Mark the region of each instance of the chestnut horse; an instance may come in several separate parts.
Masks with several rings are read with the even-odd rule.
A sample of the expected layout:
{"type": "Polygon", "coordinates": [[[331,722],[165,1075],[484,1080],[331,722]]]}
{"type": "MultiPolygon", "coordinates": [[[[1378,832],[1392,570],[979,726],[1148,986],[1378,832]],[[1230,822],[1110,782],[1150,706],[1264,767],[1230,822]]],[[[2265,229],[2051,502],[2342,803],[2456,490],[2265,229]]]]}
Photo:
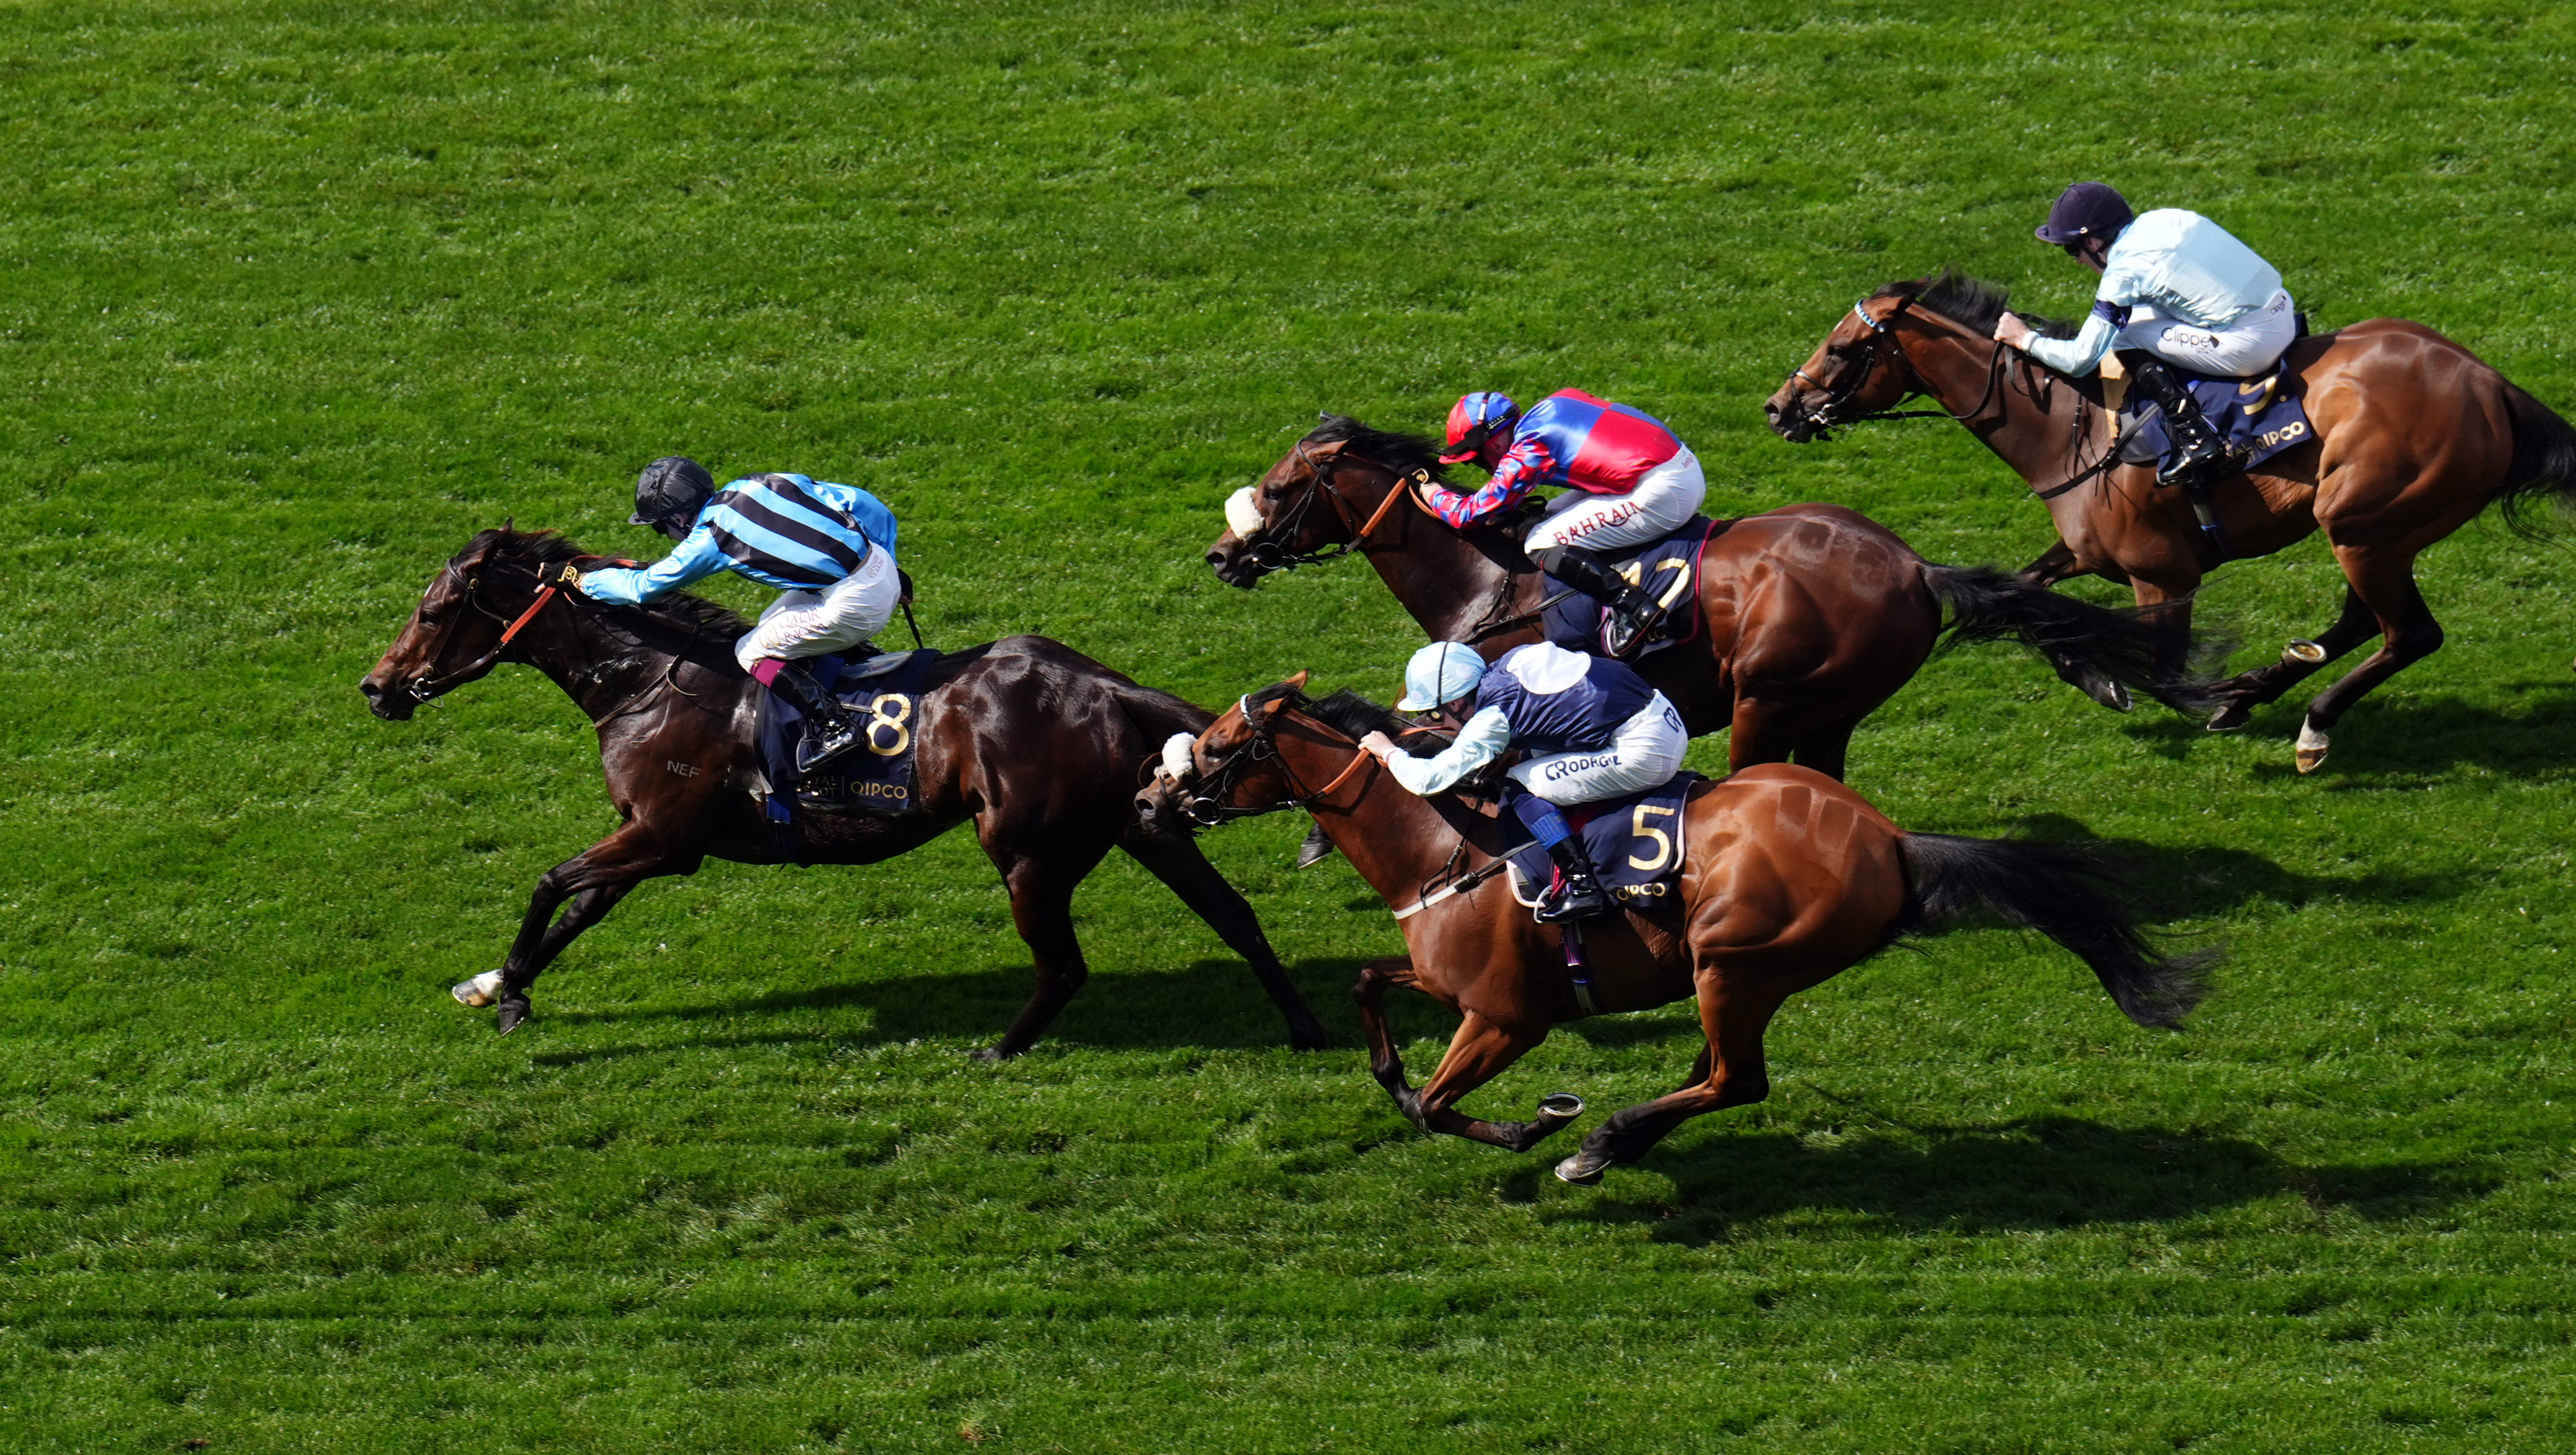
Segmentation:
{"type": "Polygon", "coordinates": [[[506,1034],[529,1016],[529,985],[570,943],[647,877],[693,874],[707,856],[749,863],[872,863],[911,850],[969,818],[1007,887],[1016,926],[1034,958],[1037,990],[985,1059],[1026,1051],[1088,977],[1068,907],[1074,888],[1115,845],[1145,866],[1244,958],[1288,1020],[1292,1045],[1307,1050],[1327,1043],[1322,1026],[1289,981],[1249,906],[1195,848],[1140,829],[1130,805],[1146,761],[1170,734],[1203,730],[1211,715],[1178,698],[1150,690],[1046,637],[1018,636],[946,656],[931,672],[909,720],[915,743],[918,810],[904,815],[800,815],[801,839],[781,834],[746,787],[762,774],[753,739],[761,689],[737,665],[730,646],[747,624],[711,603],[684,595],[644,608],[608,607],[577,594],[540,593],[566,566],[599,563],[554,533],[504,530],[483,531],[431,581],[410,621],[360,687],[379,718],[407,720],[417,706],[510,660],[530,663],[560,685],[597,727],[607,785],[622,822],[607,838],[542,875],[502,969],[457,987],[460,1001],[498,1004],[497,1025],[506,1034]]]}
{"type": "MultiPolygon", "coordinates": [[[[2331,729],[2364,693],[2440,647],[2444,635],[2413,579],[2415,557],[2496,502],[2510,520],[2536,496],[2576,499],[2576,429],[2457,343],[2413,322],[2376,318],[2294,343],[2283,357],[2284,386],[2302,390],[2316,437],[2212,488],[2215,511],[2238,556],[2268,555],[2322,528],[2348,583],[2340,616],[2312,641],[2294,641],[2281,659],[2222,682],[2213,731],[2244,726],[2253,712],[2376,633],[2381,648],[2308,703],[2295,753],[2301,773],[2324,763],[2331,729]]],[[[2044,585],[2090,572],[2130,586],[2140,606],[2166,607],[2177,661],[2192,594],[2206,573],[2197,519],[2181,491],[2156,488],[2153,465],[2121,465],[2109,457],[2116,427],[2097,378],[2070,379],[1991,339],[2005,290],[1948,272],[1889,285],[1860,301],[1765,405],[1773,430],[1795,444],[1885,412],[1909,396],[1923,395],[1966,426],[2028,482],[2050,511],[2060,541],[2023,572],[2044,585]]]]}
{"type": "Polygon", "coordinates": [[[1798,765],[1762,764],[1694,788],[1685,809],[1678,916],[1668,921],[1624,913],[1586,923],[1587,987],[1577,990],[1558,930],[1540,926],[1488,872],[1505,841],[1498,821],[1450,796],[1414,797],[1356,746],[1368,730],[1401,730],[1402,719],[1347,693],[1309,704],[1303,673],[1243,698],[1162,768],[1138,800],[1139,820],[1182,836],[1189,827],[1292,807],[1311,811],[1338,848],[1395,912],[1408,953],[1367,963],[1353,989],[1376,1077],[1415,1126],[1523,1152],[1582,1113],[1579,1097],[1551,1095],[1531,1122],[1490,1122],[1463,1114],[1457,1104],[1567,1021],[1696,997],[1706,1042],[1687,1083],[1672,1094],[1615,1113],[1555,1169],[1564,1181],[1591,1184],[1613,1163],[1632,1162],[1687,1118],[1767,1097],[1763,1033],[1784,999],[1868,958],[1903,935],[1983,902],[2011,923],[2037,929],[2090,964],[2123,1011],[2142,1026],[2174,1026],[2201,995],[2194,974],[2210,955],[2158,959],[2079,848],[1904,833],[1843,784],[1798,765]],[[1420,1091],[1409,1085],[1381,1006],[1385,991],[1399,985],[1418,989],[1464,1016],[1443,1061],[1420,1091]]]}
{"type": "MultiPolygon", "coordinates": [[[[1839,780],[1854,727],[1909,680],[1941,639],[1944,606],[1952,617],[1951,643],[2014,637],[2050,653],[2064,679],[2123,711],[2132,687],[2188,711],[2204,710],[2205,687],[2187,664],[2160,658],[2163,633],[2134,615],[2072,601],[1993,569],[1934,566],[1870,518],[1839,506],[1805,503],[1724,523],[1708,543],[1699,567],[1703,641],[1678,644],[1635,660],[1636,669],[1678,708],[1693,736],[1728,728],[1731,766],[1791,760],[1839,780]]],[[[1362,552],[1430,638],[1471,643],[1489,660],[1538,637],[1543,576],[1519,546],[1519,519],[1454,529],[1419,503],[1417,486],[1447,479],[1430,442],[1330,415],[1249,490],[1259,523],[1246,533],[1232,524],[1206,554],[1219,579],[1247,590],[1272,571],[1362,552]]]]}

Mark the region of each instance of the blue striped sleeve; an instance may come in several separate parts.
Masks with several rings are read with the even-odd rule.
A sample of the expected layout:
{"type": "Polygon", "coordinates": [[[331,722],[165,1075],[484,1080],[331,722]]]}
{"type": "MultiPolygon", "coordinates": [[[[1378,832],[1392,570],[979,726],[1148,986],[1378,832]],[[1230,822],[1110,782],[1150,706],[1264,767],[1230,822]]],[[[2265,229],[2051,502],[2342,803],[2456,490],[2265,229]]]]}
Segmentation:
{"type": "Polygon", "coordinates": [[[674,551],[649,568],[611,568],[582,574],[579,584],[583,593],[593,599],[613,605],[639,605],[659,598],[725,568],[729,563],[715,543],[712,520],[703,518],[674,551]]]}

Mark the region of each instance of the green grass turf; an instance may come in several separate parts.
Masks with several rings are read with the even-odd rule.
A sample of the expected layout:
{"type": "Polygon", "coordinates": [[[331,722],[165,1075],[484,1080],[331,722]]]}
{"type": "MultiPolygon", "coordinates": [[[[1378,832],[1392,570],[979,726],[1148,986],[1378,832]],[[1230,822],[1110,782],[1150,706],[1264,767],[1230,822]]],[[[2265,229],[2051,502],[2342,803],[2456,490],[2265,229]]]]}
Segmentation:
{"type": "MultiPolygon", "coordinates": [[[[0,624],[0,1442],[35,1450],[1093,1450],[2542,1451],[2576,1446],[2566,884],[2576,746],[2567,555],[2476,524],[2423,565],[2451,643],[2349,716],[2322,775],[2289,771],[2290,703],[2235,738],[2097,710],[2001,648],[1941,659],[1860,733],[1853,782],[1907,826],[2095,834],[2131,845],[2177,931],[2227,940],[2225,988],[2179,1036],[2128,1027],[2070,958],[1993,927],[1956,930],[1799,998],[1774,1030],[1774,1098],[1691,1126],[1593,1191],[1564,1188],[1531,1159],[1411,1133],[1363,1072],[1342,987],[1397,935],[1343,864],[1293,875],[1286,817],[1208,840],[1345,1044],[1298,1057],[1239,964],[1132,865],[1108,865],[1077,901],[1096,979],[1033,1056],[969,1065],[1027,989],[1000,888],[965,834],[872,870],[708,869],[640,890],[539,985],[539,1020],[505,1042],[443,988],[496,962],[534,877],[612,823],[582,719],[534,673],[510,669],[397,727],[368,719],[353,688],[443,557],[504,514],[633,553],[626,485],[658,453],[862,482],[896,505],[934,643],[1038,630],[1210,703],[1298,668],[1384,694],[1414,635],[1356,564],[1228,592],[1199,563],[1218,505],[1328,407],[1426,429],[1460,388],[1593,388],[1670,418],[1708,462],[1721,510],[1826,498],[1870,510],[1938,560],[2021,562],[2047,543],[2043,512],[1960,430],[1886,424],[1796,450],[1760,430],[1758,403],[1861,291],[1953,261],[2075,313],[2088,278],[2027,234],[2057,188],[2082,175],[2212,213],[2277,261],[2321,324],[2395,313],[2445,328],[2562,410],[2576,407],[2568,302],[2570,19],[2542,4],[2294,5],[938,7],[0,3],[0,471],[13,495],[0,624]]],[[[1509,1116],[1561,1088],[1606,1111],[1671,1085],[1694,1051],[1680,1008],[1569,1027],[1474,1103],[1509,1116]]],[[[2326,622],[2340,587],[2316,542],[2221,574],[2204,598],[2256,660],[2326,622]]],[[[1397,1007],[1411,1064],[1428,1068],[1449,1024],[1418,998],[1397,1007]]]]}

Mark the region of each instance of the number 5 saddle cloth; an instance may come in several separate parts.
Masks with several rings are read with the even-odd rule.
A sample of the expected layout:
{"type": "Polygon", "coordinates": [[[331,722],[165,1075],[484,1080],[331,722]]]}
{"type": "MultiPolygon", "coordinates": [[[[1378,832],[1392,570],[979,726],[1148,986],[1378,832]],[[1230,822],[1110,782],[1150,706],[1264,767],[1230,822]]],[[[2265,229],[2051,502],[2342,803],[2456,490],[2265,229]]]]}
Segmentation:
{"type": "MultiPolygon", "coordinates": [[[[1691,788],[1703,781],[1702,775],[1684,770],[1663,785],[1650,790],[1564,809],[1565,816],[1583,840],[1598,881],[1623,907],[1642,914],[1663,915],[1678,911],[1678,882],[1685,860],[1681,812],[1691,788]]],[[[1511,860],[1511,886],[1516,900],[1533,909],[1554,883],[1555,871],[1545,851],[1533,843],[1511,860]]]]}

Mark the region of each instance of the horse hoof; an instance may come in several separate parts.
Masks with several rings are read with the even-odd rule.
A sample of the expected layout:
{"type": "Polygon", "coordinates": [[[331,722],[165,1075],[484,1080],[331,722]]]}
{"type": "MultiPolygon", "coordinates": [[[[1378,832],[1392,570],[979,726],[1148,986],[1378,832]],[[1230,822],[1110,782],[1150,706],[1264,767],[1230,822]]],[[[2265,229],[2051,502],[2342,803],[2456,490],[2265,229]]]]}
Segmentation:
{"type": "Polygon", "coordinates": [[[496,1016],[496,1026],[499,1034],[507,1036],[526,1022],[532,1013],[532,1006],[525,997],[513,997],[500,1001],[496,1016]]]}
{"type": "Polygon", "coordinates": [[[2298,771],[2303,775],[2316,771],[2326,760],[2330,743],[2328,735],[2304,724],[2296,744],[2295,758],[2298,771]]]}
{"type": "Polygon", "coordinates": [[[1606,1158],[1596,1162],[1590,1159],[1589,1154],[1579,1152],[1560,1161],[1554,1168],[1555,1175],[1562,1181],[1575,1186],[1590,1186],[1599,1184],[1608,1165],[1606,1158]]]}
{"type": "Polygon", "coordinates": [[[976,1049],[969,1052],[970,1059],[988,1063],[997,1063],[1011,1059],[1015,1053],[1009,1051],[998,1045],[976,1049]]]}
{"type": "Polygon", "coordinates": [[[2245,705],[2231,703],[2211,716],[2205,724],[2206,730],[2212,732],[2224,732],[2237,730],[2247,725],[2251,719],[2251,709],[2245,705]]]}
{"type": "Polygon", "coordinates": [[[2125,685],[2114,681],[2106,681],[2089,690],[2089,694],[2101,705],[2114,711],[2125,714],[2133,711],[2134,703],[2131,693],[2125,685]]]}
{"type": "Polygon", "coordinates": [[[2284,647],[2283,662],[2311,665],[2321,665],[2329,659],[2326,649],[2318,643],[2305,639],[2293,639],[2284,647]]]}
{"type": "Polygon", "coordinates": [[[458,983],[451,987],[451,994],[458,1003],[468,1008],[482,1008],[492,1005],[498,996],[503,976],[502,970],[494,970],[458,983]]]}

